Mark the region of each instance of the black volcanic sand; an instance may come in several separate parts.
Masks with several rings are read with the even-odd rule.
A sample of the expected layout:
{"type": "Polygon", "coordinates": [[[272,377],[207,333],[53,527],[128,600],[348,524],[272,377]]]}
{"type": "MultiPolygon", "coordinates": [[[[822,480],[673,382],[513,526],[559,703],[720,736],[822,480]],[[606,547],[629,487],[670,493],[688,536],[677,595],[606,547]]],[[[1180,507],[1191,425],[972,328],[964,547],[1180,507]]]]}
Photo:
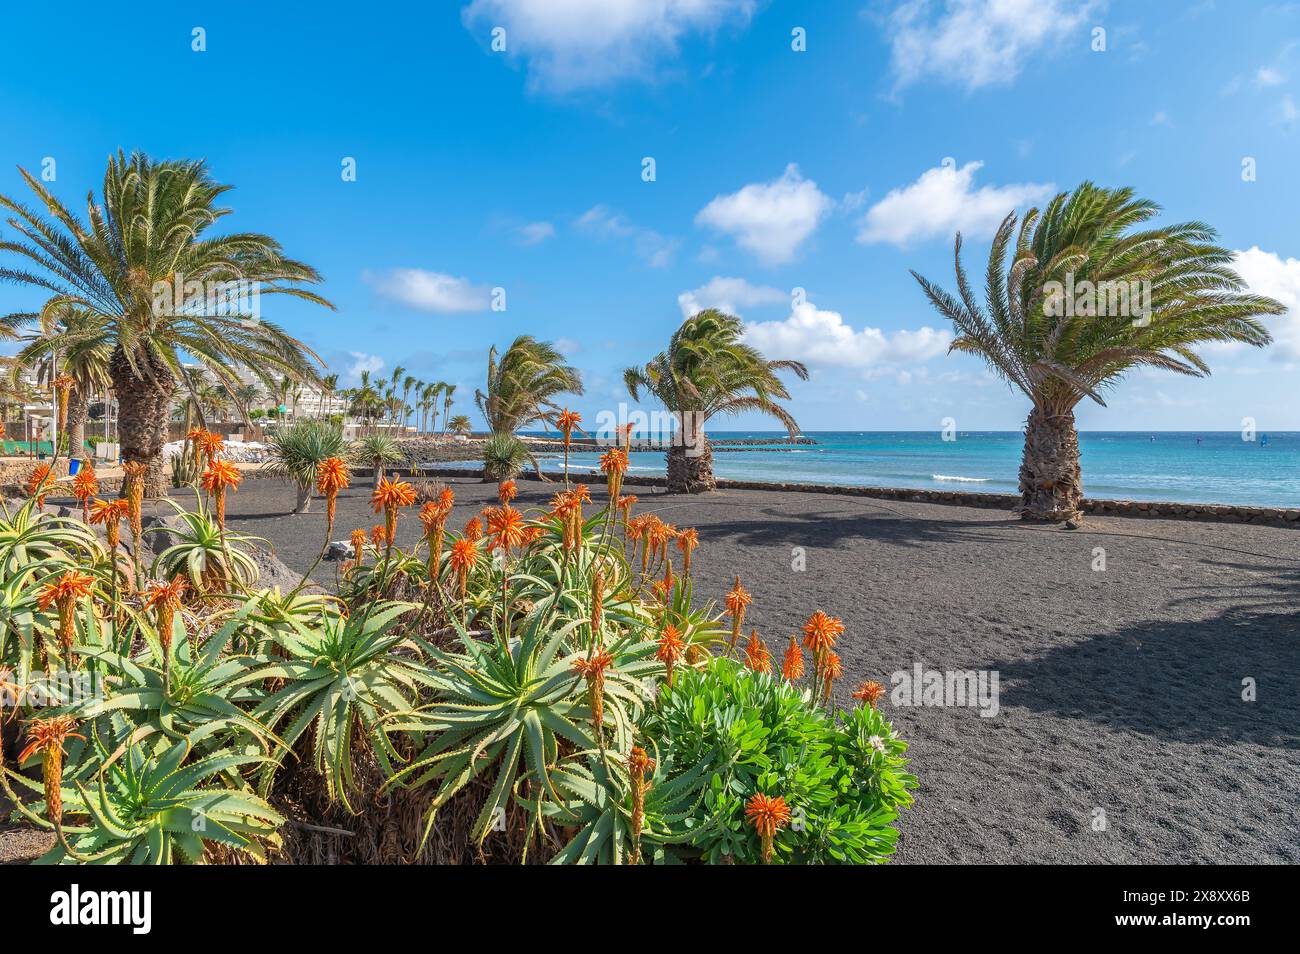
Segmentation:
{"type": "MultiPolygon", "coordinates": [[[[986,719],[974,708],[884,706],[911,746],[912,768],[921,780],[915,807],[902,817],[898,862],[1145,863],[1300,862],[1300,530],[1146,519],[1091,517],[1080,531],[1029,526],[996,511],[821,494],[729,490],[694,498],[668,496],[653,488],[630,487],[640,498],[638,511],[654,511],[675,525],[698,527],[697,598],[721,600],[736,572],[756,598],[748,616],[779,657],[788,636],[818,607],[843,618],[848,630],[839,645],[846,675],[836,694],[842,703],[857,682],[905,670],[997,670],[1000,678],[1000,712],[986,719]],[[1255,680],[1258,701],[1242,701],[1242,681],[1255,680]],[[806,571],[792,571],[795,547],[804,548],[806,571]],[[1106,570],[1093,571],[1096,547],[1105,549],[1106,570]]],[[[270,538],[282,560],[301,571],[315,559],[324,535],[324,513],[290,516],[294,493],[287,483],[247,480],[228,505],[232,527],[270,538]]],[[[369,486],[357,486],[340,498],[336,540],[379,521],[368,506],[369,486]]],[[[451,481],[457,493],[456,526],[494,498],[495,486],[466,478],[451,481]]],[[[519,506],[543,505],[558,487],[521,479],[519,506]]],[[[401,521],[400,540],[413,542],[420,528],[413,511],[401,521]]],[[[331,582],[335,565],[323,563],[315,578],[331,582]]]]}

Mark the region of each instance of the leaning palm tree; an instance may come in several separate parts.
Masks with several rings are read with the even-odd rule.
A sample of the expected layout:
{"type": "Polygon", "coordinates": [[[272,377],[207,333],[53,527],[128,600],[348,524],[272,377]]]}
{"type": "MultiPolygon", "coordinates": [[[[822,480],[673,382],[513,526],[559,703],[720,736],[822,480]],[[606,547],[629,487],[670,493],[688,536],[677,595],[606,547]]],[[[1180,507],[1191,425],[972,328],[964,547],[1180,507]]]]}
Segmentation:
{"type": "Polygon", "coordinates": [[[1135,197],[1131,189],[1104,189],[1086,181],[1072,193],[1059,193],[1043,210],[1029,209],[1018,228],[1015,212],[1007,216],[996,234],[988,260],[985,309],[975,300],[961,261],[961,235],[955,240],[957,298],[912,272],[935,308],[953,323],[958,335],[949,349],[981,356],[998,376],[1025,393],[1031,401],[1019,478],[1023,518],[1056,521],[1078,518],[1083,494],[1074,408],[1085,396],[1105,406],[1101,395],[1133,367],[1148,366],[1199,377],[1211,373],[1195,346],[1215,342],[1241,342],[1262,347],[1272,339],[1256,318],[1286,310],[1278,301],[1244,292],[1242,279],[1231,269],[1232,253],[1214,243],[1216,232],[1204,223],[1190,222],[1141,231],[1134,228],[1158,214],[1158,205],[1135,197]]]}
{"type": "Polygon", "coordinates": [[[525,335],[517,338],[500,358],[495,347],[490,350],[487,373],[487,392],[476,391],[475,400],[491,431],[498,434],[512,434],[531,423],[544,419],[547,414],[558,409],[551,399],[563,393],[583,394],[581,376],[577,368],[564,364],[560,354],[553,345],[525,335]]]}
{"type": "Polygon", "coordinates": [[[632,399],[639,401],[643,391],[659,400],[675,418],[677,430],[667,454],[667,487],[670,493],[696,493],[716,489],[712,468],[712,453],[704,428],[713,416],[757,412],[777,418],[793,436],[799,432],[795,420],[777,401],[791,397],[777,372],[790,371],[805,381],[809,375],[803,363],[787,360],[770,361],[742,341],[742,325],[738,318],[709,308],[686,320],[672,336],[668,349],[641,368],[628,368],[623,377],[632,399]]]}
{"type": "Polygon", "coordinates": [[[283,372],[311,378],[318,360],[308,347],[267,320],[208,306],[208,296],[191,294],[191,288],[212,288],[214,283],[243,282],[261,295],[286,294],[331,307],[325,299],[301,286],[321,281],[314,268],[285,257],[274,238],[254,233],[208,234],[231,210],[217,204],[229,187],[213,181],[204,161],[154,161],[140,152],[127,157],[122,151],[109,158],[100,203],[90,196],[83,223],[26,170],[19,171],[44,210],[35,210],[0,194],[0,206],[12,213],[7,221],[19,238],[0,242],[0,251],[26,258],[35,270],[0,267],[0,279],[43,288],[69,304],[85,307],[102,317],[113,352],[109,368],[120,411],[119,431],[124,459],[147,465],[146,494],[164,493],[162,452],[172,395],[181,372],[183,354],[199,362],[215,377],[237,387],[236,366],[247,366],[260,376],[283,372]]]}

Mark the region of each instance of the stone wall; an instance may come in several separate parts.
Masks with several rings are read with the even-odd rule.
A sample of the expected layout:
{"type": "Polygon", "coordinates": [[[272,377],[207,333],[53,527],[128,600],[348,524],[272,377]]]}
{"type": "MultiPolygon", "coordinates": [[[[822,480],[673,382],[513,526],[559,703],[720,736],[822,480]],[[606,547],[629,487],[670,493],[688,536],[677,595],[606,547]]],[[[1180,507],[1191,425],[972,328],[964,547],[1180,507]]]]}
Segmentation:
{"type": "MultiPolygon", "coordinates": [[[[1098,499],[1085,498],[1081,506],[1086,513],[1111,516],[1211,521],[1281,526],[1300,529],[1300,509],[1098,499]]],[[[950,491],[726,480],[717,480],[719,489],[763,490],[786,492],[831,494],[981,508],[1013,512],[1021,505],[1019,495],[950,491]]],[[[623,482],[625,486],[665,487],[666,478],[628,475],[623,482]]],[[[427,476],[481,476],[481,470],[438,468],[421,472],[427,476]]],[[[601,475],[586,475],[589,483],[604,483],[601,475]]],[[[561,473],[546,473],[553,480],[563,480],[561,473]]],[[[574,474],[570,478],[581,480],[584,476],[574,474]]],[[[525,479],[534,476],[527,472],[525,479]]]]}

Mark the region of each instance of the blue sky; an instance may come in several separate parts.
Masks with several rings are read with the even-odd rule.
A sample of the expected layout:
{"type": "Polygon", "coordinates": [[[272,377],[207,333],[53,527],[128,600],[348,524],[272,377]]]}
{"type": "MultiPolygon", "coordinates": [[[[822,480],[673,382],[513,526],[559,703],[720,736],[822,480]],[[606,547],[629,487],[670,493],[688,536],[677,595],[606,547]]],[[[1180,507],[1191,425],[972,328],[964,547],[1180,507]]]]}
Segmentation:
{"type": "MultiPolygon", "coordinates": [[[[814,371],[809,383],[793,382],[792,410],[805,429],[932,429],[951,416],[962,429],[1017,429],[1028,406],[968,357],[945,355],[948,330],[923,299],[908,269],[951,286],[953,232],[965,232],[968,268],[981,273],[989,234],[1004,214],[1085,180],[1132,187],[1163,205],[1167,220],[1203,219],[1217,228],[1253,288],[1293,307],[1271,323],[1278,341],[1270,350],[1216,349],[1209,381],[1137,373],[1113,393],[1109,408],[1080,407],[1083,428],[1235,430],[1248,415],[1264,430],[1300,429],[1296,382],[1300,356],[1300,3],[1200,1],[950,0],[863,3],[742,0],[481,0],[367,7],[323,1],[312,5],[135,3],[129,16],[97,1],[11,7],[0,42],[0,192],[23,194],[15,165],[39,172],[53,158],[56,194],[82,207],[113,149],[142,149],[156,157],[206,157],[217,179],[232,183],[230,227],[266,231],[323,272],[336,313],[272,297],[265,312],[311,344],[347,382],[363,367],[458,383],[458,409],[469,413],[489,347],[527,332],[559,342],[585,374],[588,393],[572,402],[589,419],[627,399],[619,372],[659,350],[690,307],[730,306],[770,357],[802,357],[814,371]],[[495,288],[505,289],[505,311],[490,308],[495,288]],[[356,160],[355,182],[340,174],[347,157],[356,160]],[[803,28],[807,49],[792,50],[795,28],[803,28]],[[654,158],[654,182],[643,179],[644,158],[654,158]],[[507,49],[491,48],[499,26],[507,49]]],[[[33,304],[32,293],[0,285],[0,308],[33,304]]],[[[751,417],[724,426],[764,426],[751,417]]]]}

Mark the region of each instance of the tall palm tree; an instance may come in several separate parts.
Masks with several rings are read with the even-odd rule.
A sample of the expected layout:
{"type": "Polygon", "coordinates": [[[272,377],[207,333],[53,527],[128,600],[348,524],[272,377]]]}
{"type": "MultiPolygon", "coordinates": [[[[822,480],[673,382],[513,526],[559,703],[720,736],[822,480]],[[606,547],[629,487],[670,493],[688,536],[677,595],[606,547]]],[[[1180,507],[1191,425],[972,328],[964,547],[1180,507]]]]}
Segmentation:
{"type": "Polygon", "coordinates": [[[450,413],[453,401],[453,397],[457,387],[456,384],[442,383],[443,401],[443,435],[446,435],[451,418],[450,413]]]}
{"type": "Polygon", "coordinates": [[[339,379],[337,372],[321,377],[319,385],[318,418],[326,418],[326,406],[333,408],[333,402],[339,379]]]}
{"type": "Polygon", "coordinates": [[[247,422],[252,406],[258,399],[261,392],[260,388],[255,383],[245,383],[234,389],[233,396],[242,418],[247,422]]]}
{"type": "Polygon", "coordinates": [[[429,429],[430,434],[436,432],[439,399],[446,386],[444,382],[432,382],[426,387],[425,396],[430,412],[429,429]]]}
{"type": "Polygon", "coordinates": [[[486,387],[488,391],[476,391],[475,400],[493,434],[511,434],[557,410],[552,398],[564,393],[583,394],[581,375],[577,369],[564,363],[561,355],[552,344],[524,335],[517,338],[500,358],[495,345],[489,352],[486,387]]]}
{"type": "Polygon", "coordinates": [[[1019,483],[1023,518],[1056,521],[1078,517],[1083,493],[1074,408],[1085,396],[1105,405],[1101,395],[1133,367],[1148,366],[1193,376],[1207,376],[1211,371],[1194,347],[1209,342],[1241,342],[1262,347],[1272,339],[1256,318],[1285,311],[1279,301],[1243,292],[1243,282],[1231,267],[1232,253],[1214,243],[1216,232],[1199,221],[1145,230],[1134,229],[1159,213],[1159,207],[1127,188],[1105,189],[1086,181],[1071,193],[1060,193],[1041,211],[1032,208],[1018,225],[1015,212],[1007,216],[995,236],[987,266],[985,309],[974,297],[961,261],[961,234],[955,239],[956,298],[913,272],[933,306],[953,323],[957,336],[950,349],[983,357],[993,372],[1031,399],[1019,483]]]}
{"type": "Polygon", "coordinates": [[[668,347],[642,368],[628,368],[623,377],[632,399],[639,401],[643,391],[659,400],[674,416],[678,427],[667,455],[667,489],[673,493],[695,493],[716,489],[712,468],[712,453],[704,427],[713,416],[757,411],[778,419],[793,437],[799,431],[796,422],[776,400],[789,400],[789,392],[776,372],[789,371],[806,380],[809,372],[801,362],[785,360],[770,361],[741,340],[742,325],[738,318],[710,308],[685,321],[674,334],[668,347]]]}
{"type": "Polygon", "coordinates": [[[418,383],[418,379],[411,375],[406,375],[403,380],[402,409],[402,419],[400,423],[405,427],[409,422],[409,414],[410,410],[409,397],[412,388],[418,383]]]}
{"type": "Polygon", "coordinates": [[[385,401],[390,418],[390,423],[397,423],[396,419],[393,415],[394,407],[392,401],[396,394],[400,381],[406,370],[404,367],[400,365],[394,368],[386,388],[385,397],[385,401]]]}
{"type": "Polygon", "coordinates": [[[98,392],[106,392],[110,384],[109,365],[113,349],[107,338],[104,322],[90,310],[56,298],[46,305],[38,315],[39,329],[28,344],[16,354],[15,375],[23,367],[39,362],[41,375],[51,381],[60,374],[67,374],[74,381],[68,396],[67,420],[68,454],[70,458],[82,457],[85,438],[85,428],[93,395],[98,392]],[[57,359],[58,367],[52,365],[57,359]]]}
{"type": "Polygon", "coordinates": [[[185,353],[202,364],[218,379],[238,384],[232,366],[244,365],[259,373],[283,372],[313,377],[316,355],[273,323],[236,314],[213,314],[192,296],[161,292],[194,282],[253,282],[261,294],[287,294],[330,307],[325,299],[302,286],[321,281],[314,268],[284,256],[276,240],[253,232],[211,236],[208,231],[231,211],[217,204],[229,187],[215,182],[203,161],[154,161],[142,153],[118,153],[109,159],[99,204],[91,196],[83,223],[26,170],[19,170],[44,212],[0,194],[0,205],[11,213],[8,222],[20,239],[0,241],[0,250],[28,259],[34,270],[0,267],[0,279],[40,287],[71,304],[83,306],[103,317],[113,350],[109,369],[120,410],[119,429],[124,459],[147,465],[146,494],[159,495],[165,492],[162,455],[168,414],[185,353]]]}

